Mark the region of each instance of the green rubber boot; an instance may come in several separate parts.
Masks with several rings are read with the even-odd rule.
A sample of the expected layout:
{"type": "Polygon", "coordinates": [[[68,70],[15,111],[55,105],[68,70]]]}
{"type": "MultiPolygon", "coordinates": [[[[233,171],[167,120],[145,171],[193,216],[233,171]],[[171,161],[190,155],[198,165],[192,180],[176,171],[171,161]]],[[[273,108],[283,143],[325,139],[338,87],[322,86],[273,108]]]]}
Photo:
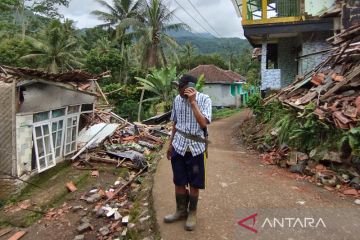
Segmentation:
{"type": "Polygon", "coordinates": [[[185,230],[189,231],[193,231],[195,229],[196,225],[196,213],[198,200],[198,196],[191,196],[190,194],[189,203],[189,211],[187,219],[185,226],[185,230]]]}
{"type": "Polygon", "coordinates": [[[176,194],[176,207],[177,205],[176,211],[174,214],[168,215],[164,217],[164,222],[167,223],[171,223],[175,222],[179,220],[186,219],[186,218],[188,214],[187,210],[189,202],[189,195],[187,194],[176,194]]]}

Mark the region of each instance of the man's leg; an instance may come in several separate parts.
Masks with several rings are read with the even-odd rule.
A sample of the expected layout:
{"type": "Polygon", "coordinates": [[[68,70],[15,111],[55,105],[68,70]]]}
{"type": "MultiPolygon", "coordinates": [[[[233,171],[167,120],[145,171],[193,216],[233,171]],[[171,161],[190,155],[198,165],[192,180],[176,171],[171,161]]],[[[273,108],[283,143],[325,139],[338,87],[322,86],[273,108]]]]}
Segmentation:
{"type": "Polygon", "coordinates": [[[206,160],[204,154],[201,154],[201,155],[193,157],[190,160],[189,166],[190,176],[190,187],[189,208],[188,215],[185,227],[186,230],[191,231],[195,229],[196,225],[196,216],[197,206],[199,194],[199,189],[205,189],[205,181],[206,183],[205,174],[205,165],[206,160]]]}
{"type": "Polygon", "coordinates": [[[187,178],[185,162],[182,155],[177,154],[174,150],[171,160],[174,178],[173,180],[175,185],[176,212],[174,214],[168,215],[164,217],[164,223],[172,223],[179,220],[184,219],[187,217],[188,210],[189,196],[188,190],[185,188],[188,183],[188,178],[187,178]]]}

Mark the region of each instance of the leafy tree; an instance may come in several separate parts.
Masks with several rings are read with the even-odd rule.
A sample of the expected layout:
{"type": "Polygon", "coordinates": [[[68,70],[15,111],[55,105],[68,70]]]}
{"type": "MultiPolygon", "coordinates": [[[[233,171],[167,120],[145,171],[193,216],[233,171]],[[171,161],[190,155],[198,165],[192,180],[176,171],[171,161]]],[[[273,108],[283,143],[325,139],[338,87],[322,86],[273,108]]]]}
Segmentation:
{"type": "Polygon", "coordinates": [[[68,70],[71,70],[82,65],[78,58],[83,54],[78,44],[79,43],[77,39],[73,34],[74,33],[71,21],[68,21],[63,24],[58,20],[52,20],[49,25],[40,35],[38,39],[30,37],[26,38],[29,42],[33,49],[30,54],[25,55],[20,59],[30,61],[37,61],[39,67],[44,69],[49,72],[53,73],[64,72],[68,70]]]}
{"type": "Polygon", "coordinates": [[[167,111],[171,110],[172,106],[172,101],[176,94],[176,92],[173,86],[172,82],[178,78],[176,70],[176,67],[164,67],[160,69],[152,69],[150,73],[144,78],[139,77],[135,77],[139,82],[142,88],[154,94],[156,96],[149,98],[145,99],[144,103],[149,101],[157,104],[164,104],[164,110],[167,111]]]}
{"type": "Polygon", "coordinates": [[[22,66],[25,64],[19,59],[24,55],[28,54],[31,49],[29,44],[28,42],[24,42],[18,39],[14,38],[6,38],[0,41],[0,64],[5,65],[18,66],[22,66]]]}
{"type": "Polygon", "coordinates": [[[141,60],[142,66],[146,68],[157,67],[164,65],[166,66],[168,62],[165,53],[165,48],[172,52],[175,56],[178,45],[174,39],[166,33],[169,31],[176,31],[188,28],[188,26],[182,23],[178,23],[172,24],[170,23],[174,15],[174,11],[170,11],[164,4],[163,0],[152,0],[148,3],[146,3],[142,21],[124,21],[124,24],[130,26],[130,25],[134,27],[134,35],[138,40],[137,45],[140,50],[141,48],[141,60]]]}
{"type": "Polygon", "coordinates": [[[227,65],[221,56],[217,54],[214,54],[210,55],[198,55],[194,57],[188,62],[187,60],[181,59],[180,63],[178,66],[180,72],[187,71],[189,68],[190,70],[200,65],[205,65],[212,64],[217,66],[223,69],[227,69],[227,65]]]}
{"type": "Polygon", "coordinates": [[[122,45],[124,35],[126,30],[129,26],[124,27],[124,25],[119,25],[124,19],[133,20],[137,19],[140,15],[140,9],[143,3],[143,0],[113,0],[111,5],[104,0],[95,0],[104,7],[105,7],[107,11],[96,10],[91,13],[96,16],[97,16],[99,20],[105,21],[105,23],[99,26],[105,27],[105,26],[109,28],[115,25],[116,31],[116,38],[122,45]]]}
{"type": "Polygon", "coordinates": [[[186,66],[186,62],[187,64],[187,70],[190,70],[190,64],[193,59],[195,52],[195,48],[190,42],[186,42],[184,46],[182,47],[180,51],[182,55],[181,58],[183,63],[184,62],[186,66]]]}

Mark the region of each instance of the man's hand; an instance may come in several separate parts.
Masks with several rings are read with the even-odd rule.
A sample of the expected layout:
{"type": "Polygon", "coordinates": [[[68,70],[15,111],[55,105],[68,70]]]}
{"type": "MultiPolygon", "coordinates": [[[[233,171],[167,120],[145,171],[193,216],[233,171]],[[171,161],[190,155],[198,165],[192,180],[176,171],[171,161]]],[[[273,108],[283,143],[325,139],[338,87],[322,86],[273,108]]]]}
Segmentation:
{"type": "Polygon", "coordinates": [[[188,98],[189,102],[191,103],[196,101],[196,94],[197,92],[195,88],[189,87],[190,88],[186,88],[184,92],[184,93],[188,98]]]}
{"type": "Polygon", "coordinates": [[[172,144],[170,144],[167,151],[167,159],[170,160],[171,160],[171,156],[173,148],[172,144]]]}

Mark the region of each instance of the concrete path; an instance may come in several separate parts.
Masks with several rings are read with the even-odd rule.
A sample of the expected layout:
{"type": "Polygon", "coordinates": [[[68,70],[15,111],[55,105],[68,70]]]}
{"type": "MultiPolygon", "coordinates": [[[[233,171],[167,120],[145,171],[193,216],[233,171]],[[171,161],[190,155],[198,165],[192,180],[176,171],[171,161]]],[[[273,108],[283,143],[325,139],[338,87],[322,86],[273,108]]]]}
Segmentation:
{"type": "MultiPolygon", "coordinates": [[[[257,234],[238,225],[238,221],[254,213],[266,213],[271,214],[272,209],[278,209],[280,215],[284,212],[298,214],[293,211],[299,211],[303,214],[307,212],[311,214],[317,211],[325,216],[335,214],[336,210],[342,214],[346,212],[346,223],[353,222],[357,224],[360,215],[359,207],[353,203],[354,199],[344,199],[336,195],[305,181],[295,179],[293,175],[275,166],[261,166],[258,155],[247,151],[236,138],[232,137],[233,133],[247,116],[248,112],[244,111],[227,119],[216,121],[210,125],[210,136],[211,142],[207,170],[208,185],[206,190],[200,193],[201,198],[198,208],[198,226],[195,232],[187,232],[183,230],[184,221],[169,225],[163,223],[163,217],[175,210],[175,205],[171,166],[169,161],[164,158],[159,164],[155,179],[155,185],[153,190],[154,204],[161,235],[164,240],[173,240],[192,239],[196,240],[241,239],[323,239],[327,233],[332,233],[325,239],[359,239],[359,233],[354,234],[353,230],[348,230],[345,236],[344,229],[336,225],[342,221],[336,220],[326,223],[328,228],[318,229],[317,233],[309,232],[310,236],[305,232],[301,235],[298,230],[290,229],[281,230],[286,234],[280,237],[271,231],[260,231],[260,214],[255,227],[259,230],[257,234]]],[[[244,224],[252,227],[251,219],[244,224]]]]}

